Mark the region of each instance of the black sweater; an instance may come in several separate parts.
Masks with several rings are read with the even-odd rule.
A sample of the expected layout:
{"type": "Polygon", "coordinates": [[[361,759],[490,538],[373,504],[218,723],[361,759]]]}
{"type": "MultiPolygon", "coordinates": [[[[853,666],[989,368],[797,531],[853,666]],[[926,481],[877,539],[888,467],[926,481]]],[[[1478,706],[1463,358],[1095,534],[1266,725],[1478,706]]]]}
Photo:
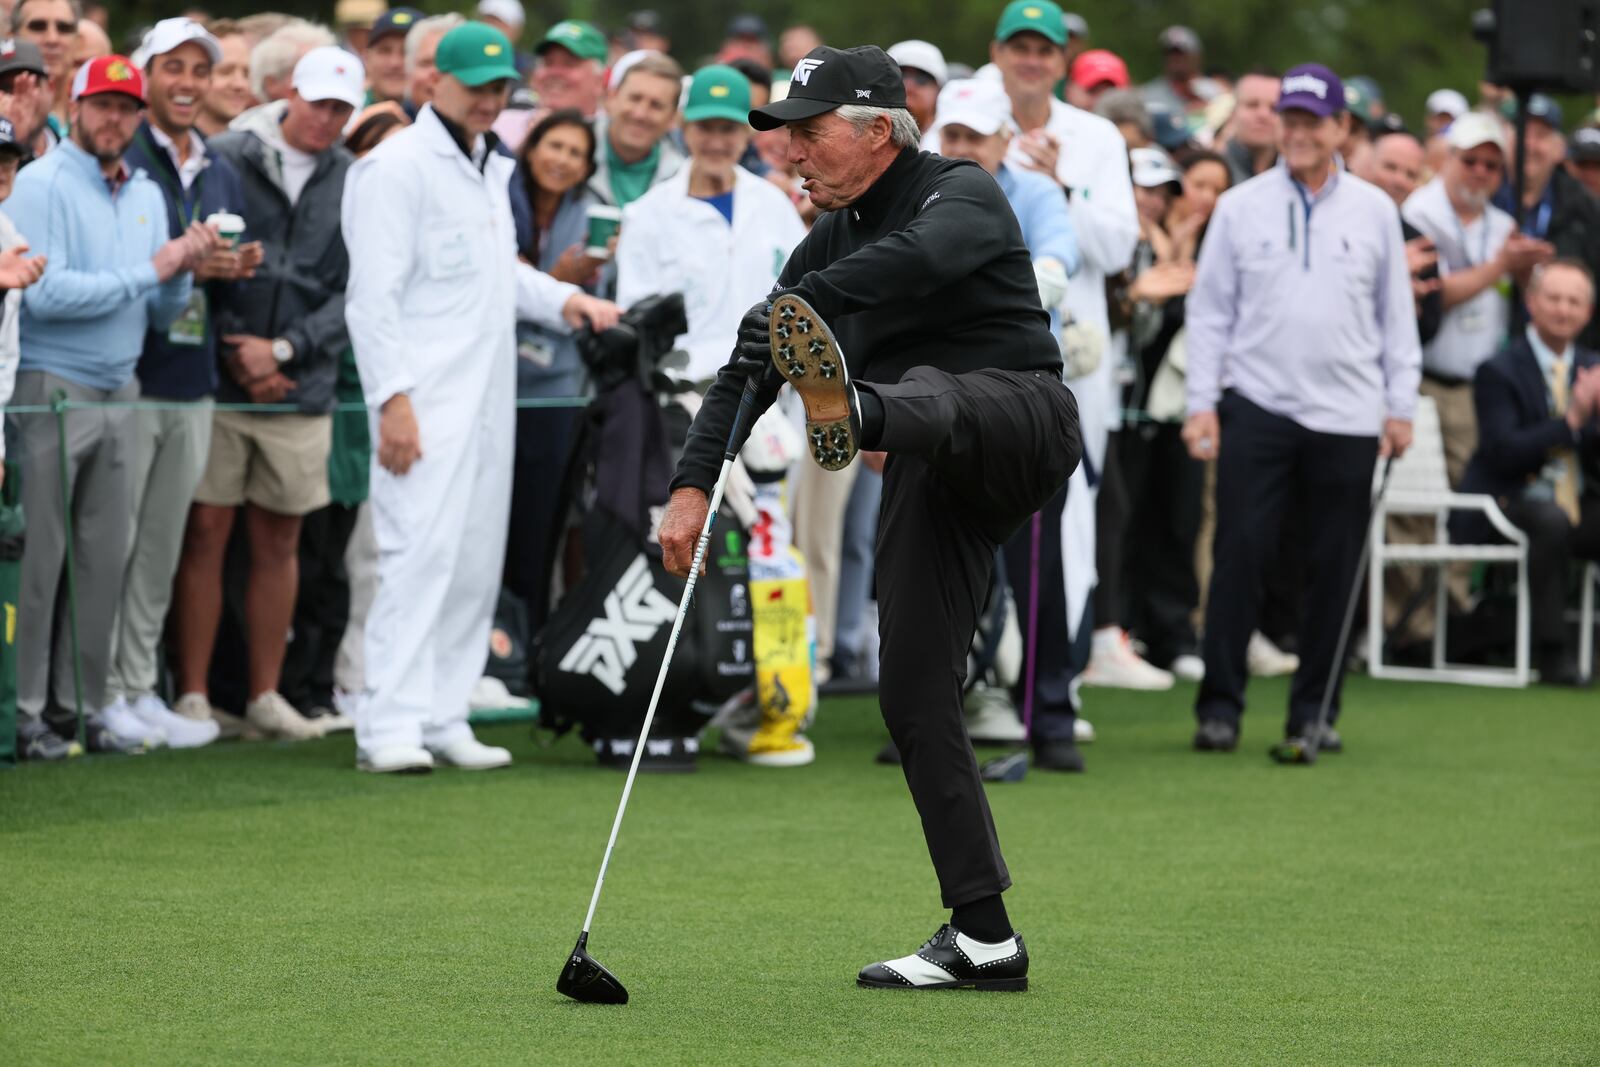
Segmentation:
{"type": "MultiPolygon", "coordinates": [[[[989,368],[1061,372],[1060,350],[1040,301],[1030,257],[1011,206],[992,177],[975,164],[906,149],[854,205],[824,214],[790,257],[773,292],[795,294],[807,300],[835,332],[852,379],[893,384],[914,366],[931,366],[955,374],[989,368]]],[[[719,373],[696,417],[671,486],[709,490],[717,477],[744,380],[730,365],[719,373]]],[[[757,401],[756,415],[771,405],[783,380],[769,373],[757,401]]]]}

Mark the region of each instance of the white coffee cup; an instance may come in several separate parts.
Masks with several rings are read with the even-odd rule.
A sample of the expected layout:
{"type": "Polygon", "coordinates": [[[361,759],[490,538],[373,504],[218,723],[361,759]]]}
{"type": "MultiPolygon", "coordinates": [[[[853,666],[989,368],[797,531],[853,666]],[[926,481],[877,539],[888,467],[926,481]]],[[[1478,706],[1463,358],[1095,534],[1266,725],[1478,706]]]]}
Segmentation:
{"type": "Polygon", "coordinates": [[[246,228],[246,222],[241,216],[227,212],[217,212],[206,218],[206,223],[217,228],[220,239],[233,250],[237,249],[246,228]]]}

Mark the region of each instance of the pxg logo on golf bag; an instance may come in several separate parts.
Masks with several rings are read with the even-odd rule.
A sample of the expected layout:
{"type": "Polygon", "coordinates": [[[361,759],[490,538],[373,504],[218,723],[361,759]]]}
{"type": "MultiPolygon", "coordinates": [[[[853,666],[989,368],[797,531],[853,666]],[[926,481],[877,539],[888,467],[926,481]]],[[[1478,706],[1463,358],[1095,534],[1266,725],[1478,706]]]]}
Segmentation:
{"type": "Polygon", "coordinates": [[[677,607],[655,588],[645,556],[641,553],[627,569],[616,586],[605,598],[605,615],[592,620],[558,665],[561,671],[592,676],[614,695],[621,696],[626,688],[625,674],[637,659],[637,644],[650,642],[662,624],[673,621],[677,607]]]}

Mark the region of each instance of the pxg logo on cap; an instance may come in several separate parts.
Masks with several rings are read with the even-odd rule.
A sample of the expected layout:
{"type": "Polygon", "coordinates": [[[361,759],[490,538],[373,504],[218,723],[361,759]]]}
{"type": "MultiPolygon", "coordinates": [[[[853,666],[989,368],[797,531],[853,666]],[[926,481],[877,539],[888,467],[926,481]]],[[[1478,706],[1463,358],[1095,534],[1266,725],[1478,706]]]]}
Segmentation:
{"type": "Polygon", "coordinates": [[[842,50],[820,45],[795,64],[787,98],[750,111],[750,123],[756,130],[770,130],[789,122],[800,121],[830,112],[839,107],[865,101],[872,106],[894,109],[906,109],[903,75],[900,68],[882,49],[875,46],[862,46],[842,50]]]}

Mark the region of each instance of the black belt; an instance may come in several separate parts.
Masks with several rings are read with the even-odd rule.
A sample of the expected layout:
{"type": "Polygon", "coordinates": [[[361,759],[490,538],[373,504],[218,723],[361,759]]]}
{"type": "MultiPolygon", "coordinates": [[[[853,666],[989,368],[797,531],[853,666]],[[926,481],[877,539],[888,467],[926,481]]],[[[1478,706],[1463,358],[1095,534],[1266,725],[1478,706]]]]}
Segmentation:
{"type": "Polygon", "coordinates": [[[1460,378],[1439,374],[1425,369],[1422,373],[1423,378],[1436,384],[1447,387],[1471,386],[1472,378],[1460,378]]]}

